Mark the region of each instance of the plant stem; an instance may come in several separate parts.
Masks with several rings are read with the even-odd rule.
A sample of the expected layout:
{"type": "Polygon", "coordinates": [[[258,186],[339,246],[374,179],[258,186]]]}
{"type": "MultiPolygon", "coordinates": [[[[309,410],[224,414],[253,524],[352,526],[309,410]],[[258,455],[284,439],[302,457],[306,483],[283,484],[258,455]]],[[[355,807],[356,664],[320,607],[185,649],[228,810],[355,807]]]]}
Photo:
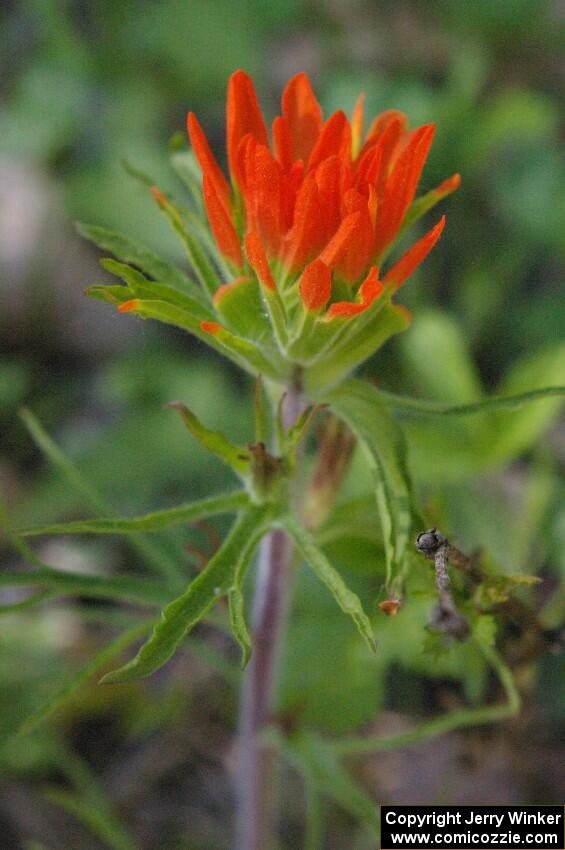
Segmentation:
{"type": "MultiPolygon", "coordinates": [[[[272,746],[262,740],[262,734],[272,716],[280,654],[288,612],[293,543],[283,530],[277,529],[269,533],[261,543],[257,580],[253,609],[253,650],[243,683],[240,712],[239,763],[237,782],[237,836],[236,847],[240,850],[269,850],[272,833],[274,782],[274,751],[272,746]]],[[[285,430],[293,423],[301,412],[303,404],[299,391],[291,388],[284,402],[282,414],[285,430]]]]}

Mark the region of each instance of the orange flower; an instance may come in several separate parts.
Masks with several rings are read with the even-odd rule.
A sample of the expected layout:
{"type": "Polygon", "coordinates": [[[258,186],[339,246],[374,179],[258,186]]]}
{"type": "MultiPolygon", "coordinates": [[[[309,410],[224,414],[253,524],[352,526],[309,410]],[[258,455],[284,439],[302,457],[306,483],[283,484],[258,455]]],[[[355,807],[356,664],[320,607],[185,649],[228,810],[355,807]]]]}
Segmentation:
{"type": "MultiPolygon", "coordinates": [[[[305,73],[298,73],[283,91],[281,113],[272,124],[272,148],[251,78],[240,69],[229,80],[227,104],[227,150],[231,184],[225,178],[193,113],[188,116],[188,133],[203,174],[203,194],[207,214],[216,243],[236,275],[255,273],[265,290],[276,290],[279,274],[287,286],[296,283],[305,309],[318,311],[327,306],[326,318],[352,318],[368,308],[388,284],[395,291],[424,259],[442,233],[444,217],[378,280],[377,270],[404,227],[436,129],[432,123],[409,131],[406,116],[391,109],[373,120],[363,140],[363,96],[358,99],[351,122],[341,110],[323,120],[322,111],[305,73]],[[351,288],[352,301],[332,300],[332,287],[342,292],[344,283],[351,288]]],[[[454,175],[425,197],[431,199],[428,208],[459,186],[459,176],[454,175]]]]}

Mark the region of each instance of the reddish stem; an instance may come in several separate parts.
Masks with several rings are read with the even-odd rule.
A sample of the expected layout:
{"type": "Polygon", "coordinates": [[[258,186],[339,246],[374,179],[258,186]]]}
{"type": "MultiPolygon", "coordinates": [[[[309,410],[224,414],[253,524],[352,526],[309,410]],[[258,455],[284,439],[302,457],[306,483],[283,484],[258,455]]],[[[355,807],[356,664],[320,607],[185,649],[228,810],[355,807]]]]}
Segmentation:
{"type": "MultiPolygon", "coordinates": [[[[253,651],[244,677],[241,702],[239,745],[239,765],[237,781],[237,850],[268,850],[273,834],[274,756],[271,748],[261,740],[261,733],[268,724],[273,712],[278,669],[288,610],[291,575],[292,543],[284,531],[276,529],[269,533],[261,543],[253,612],[253,651]]],[[[283,414],[285,429],[293,423],[302,410],[302,401],[299,392],[289,391],[284,403],[283,414]]]]}

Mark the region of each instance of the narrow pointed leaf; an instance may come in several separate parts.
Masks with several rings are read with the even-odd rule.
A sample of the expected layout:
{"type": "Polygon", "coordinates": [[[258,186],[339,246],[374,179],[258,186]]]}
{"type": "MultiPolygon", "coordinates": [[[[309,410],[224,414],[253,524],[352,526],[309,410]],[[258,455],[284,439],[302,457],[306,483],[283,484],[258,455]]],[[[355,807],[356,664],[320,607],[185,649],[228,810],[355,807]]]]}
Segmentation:
{"type": "Polygon", "coordinates": [[[243,562],[250,560],[257,543],[268,527],[270,516],[270,508],[263,506],[254,506],[239,516],[222,545],[205,568],[189,586],[183,595],[177,598],[164,609],[149,641],[143,645],[136,657],[123,667],[105,676],[102,681],[106,683],[120,683],[136,680],[149,675],[166,663],[174,653],[179,643],[185,636],[219,599],[233,589],[236,575],[243,562]]]}
{"type": "Polygon", "coordinates": [[[132,578],[125,576],[106,577],[59,570],[44,563],[24,539],[12,529],[9,516],[0,497],[0,527],[9,543],[27,563],[33,565],[34,569],[26,572],[0,572],[0,586],[36,586],[53,590],[58,595],[81,595],[101,598],[124,599],[133,602],[162,605],[171,597],[162,581],[157,582],[142,578],[132,578]]]}
{"type": "Polygon", "coordinates": [[[237,578],[235,587],[228,595],[230,622],[231,628],[233,635],[241,647],[242,654],[241,665],[243,670],[246,666],[250,657],[252,649],[252,644],[245,618],[244,598],[241,586],[241,579],[237,578]]]}
{"type": "Polygon", "coordinates": [[[173,153],[171,157],[171,163],[174,170],[189,190],[191,194],[195,206],[199,211],[203,212],[204,208],[202,198],[202,180],[200,170],[195,155],[189,150],[184,150],[173,153]]]}
{"type": "Polygon", "coordinates": [[[448,416],[468,416],[498,410],[508,410],[517,408],[531,402],[552,397],[565,397],[565,386],[556,386],[537,389],[511,396],[490,397],[474,403],[453,405],[434,402],[421,399],[406,397],[382,391],[378,391],[381,398],[390,409],[400,414],[418,418],[434,418],[448,416]]]}
{"type": "Polygon", "coordinates": [[[127,288],[123,287],[124,293],[123,301],[133,298],[163,300],[193,314],[197,319],[206,321],[213,320],[215,316],[211,309],[202,305],[199,300],[186,293],[158,281],[150,281],[142,273],[128,265],[111,259],[102,259],[101,264],[106,270],[122,279],[127,284],[127,288]]]}
{"type": "Polygon", "coordinates": [[[441,201],[458,188],[460,183],[459,175],[457,174],[446,180],[439,186],[431,190],[413,201],[406,215],[399,232],[399,236],[403,234],[407,229],[441,201]]]}
{"type": "Polygon", "coordinates": [[[108,811],[101,810],[100,801],[89,801],[83,800],[63,789],[52,787],[44,791],[44,796],[52,803],[63,809],[82,823],[103,841],[105,845],[113,850],[137,850],[136,846],[114,817],[110,817],[108,811]]]}
{"type": "Polygon", "coordinates": [[[411,496],[410,485],[406,469],[404,439],[399,427],[391,417],[385,404],[375,387],[356,379],[350,379],[325,396],[325,400],[331,404],[338,416],[347,423],[357,438],[366,457],[373,477],[377,507],[380,518],[387,563],[387,585],[392,580],[393,574],[401,571],[412,524],[411,496]]]}
{"type": "Polygon", "coordinates": [[[212,297],[222,282],[208,255],[198,240],[188,230],[183,220],[182,214],[171,202],[160,193],[154,193],[160,208],[179,237],[185,249],[188,258],[204,290],[212,297]]]}
{"type": "Polygon", "coordinates": [[[219,514],[236,512],[250,504],[248,497],[244,491],[237,492],[203,499],[194,502],[132,518],[104,518],[88,520],[80,520],[66,523],[45,525],[22,529],[18,533],[27,537],[48,534],[132,534],[138,532],[156,532],[176,525],[219,514]]]}
{"type": "Polygon", "coordinates": [[[317,545],[314,539],[310,534],[294,516],[288,514],[280,521],[287,532],[294,540],[306,562],[327,587],[342,610],[351,616],[360,633],[372,652],[376,652],[376,644],[370,621],[364,611],[358,596],[349,589],[340,575],[331,564],[323,552],[317,545]]]}
{"type": "Polygon", "coordinates": [[[23,721],[18,730],[18,734],[26,734],[34,730],[71,698],[79,687],[93,676],[101,671],[116,657],[149,632],[154,623],[154,619],[147,619],[127,630],[90,659],[87,664],[74,674],[44,703],[23,721]]]}
{"type": "Polygon", "coordinates": [[[37,586],[53,590],[54,596],[73,595],[104,599],[120,600],[147,605],[160,606],[165,605],[171,595],[163,582],[144,578],[132,578],[128,576],[117,576],[109,577],[64,571],[46,565],[24,572],[0,572],[0,587],[21,586],[37,586]]]}
{"type": "MultiPolygon", "coordinates": [[[[36,444],[54,466],[59,470],[76,492],[82,496],[94,513],[104,515],[112,514],[112,507],[82,475],[79,469],[46,432],[39,421],[30,410],[25,408],[19,411],[21,419],[36,444]]],[[[150,566],[170,581],[177,584],[184,579],[182,570],[177,561],[155,541],[146,539],[142,534],[131,539],[131,544],[150,566]]]]}
{"type": "Polygon", "coordinates": [[[245,476],[249,470],[250,461],[243,448],[234,445],[220,432],[211,430],[205,427],[194,414],[182,403],[178,401],[173,401],[165,405],[179,412],[188,430],[202,446],[214,454],[241,476],[245,476]]]}
{"type": "Polygon", "coordinates": [[[277,742],[285,756],[297,766],[310,780],[322,794],[329,796],[351,815],[360,820],[374,830],[378,824],[377,805],[369,797],[361,786],[353,779],[334,752],[331,743],[324,741],[320,736],[301,731],[285,738],[277,737],[277,742]]]}
{"type": "Polygon", "coordinates": [[[189,294],[203,306],[206,306],[209,302],[205,294],[196,283],[189,278],[183,271],[168,261],[163,259],[127,236],[108,228],[80,223],[76,226],[79,233],[103,250],[108,251],[121,260],[135,265],[151,277],[164,283],[178,288],[189,294]]]}
{"type": "Polygon", "coordinates": [[[286,433],[284,441],[284,451],[290,455],[292,461],[294,461],[297,448],[305,437],[317,413],[326,406],[322,404],[307,407],[286,433]]]}

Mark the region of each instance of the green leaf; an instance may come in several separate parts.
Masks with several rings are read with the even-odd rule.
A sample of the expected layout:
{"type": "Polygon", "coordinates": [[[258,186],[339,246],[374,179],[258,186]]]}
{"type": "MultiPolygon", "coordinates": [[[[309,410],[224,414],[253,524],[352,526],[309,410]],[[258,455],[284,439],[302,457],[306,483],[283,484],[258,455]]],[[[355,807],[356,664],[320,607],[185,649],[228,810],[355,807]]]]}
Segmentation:
{"type": "Polygon", "coordinates": [[[285,755],[309,778],[322,794],[330,796],[346,811],[374,830],[378,825],[378,808],[376,803],[372,801],[361,786],[355,782],[340,762],[331,744],[315,734],[302,731],[285,738],[277,737],[277,742],[285,755]]]}
{"type": "Polygon", "coordinates": [[[263,341],[270,342],[272,335],[271,325],[265,309],[258,281],[254,278],[240,278],[235,285],[226,287],[215,301],[216,310],[224,323],[236,333],[242,336],[258,342],[263,341]]]}
{"type": "Polygon", "coordinates": [[[136,846],[114,818],[109,818],[107,811],[101,811],[98,803],[82,800],[65,790],[58,788],[50,788],[44,792],[47,799],[52,803],[74,816],[100,838],[104,841],[106,845],[114,850],[137,850],[136,846]]]}
{"type": "Polygon", "coordinates": [[[89,660],[87,664],[67,680],[48,701],[44,703],[22,722],[18,730],[18,734],[26,734],[34,730],[71,698],[77,689],[90,678],[101,671],[108,663],[142,637],[150,630],[154,623],[154,619],[149,619],[137,624],[126,631],[89,660]]]}
{"type": "Polygon", "coordinates": [[[203,306],[207,306],[209,302],[202,290],[180,269],[173,264],[161,258],[125,235],[107,228],[82,223],[78,223],[77,228],[79,233],[103,250],[108,251],[123,261],[135,265],[151,277],[164,283],[180,288],[189,294],[203,306]]]}
{"type": "Polygon", "coordinates": [[[233,635],[241,647],[242,652],[241,669],[245,668],[249,660],[252,648],[251,638],[246,624],[244,598],[241,585],[243,580],[244,574],[244,570],[238,570],[234,587],[228,595],[230,622],[231,628],[233,635]]]}
{"type": "Polygon", "coordinates": [[[256,545],[268,527],[271,516],[270,509],[265,506],[255,506],[240,514],[222,545],[205,568],[189,586],[184,594],[174,600],[164,609],[149,641],[143,645],[136,657],[123,667],[108,674],[103,679],[103,683],[121,683],[135,680],[149,675],[162,666],[170,659],[179,643],[185,636],[218,600],[233,589],[237,573],[244,563],[249,563],[256,545]]]}
{"type": "Polygon", "coordinates": [[[351,616],[363,638],[372,652],[376,652],[376,644],[370,621],[364,611],[358,596],[349,589],[339,574],[316,544],[314,539],[310,534],[294,516],[286,515],[281,520],[282,525],[295,542],[306,562],[330,591],[338,605],[343,611],[351,616]]]}
{"type": "Polygon", "coordinates": [[[283,449],[283,453],[289,455],[292,463],[294,463],[297,449],[300,444],[305,437],[317,413],[326,406],[324,404],[310,405],[302,412],[291,426],[284,436],[283,449]]]}
{"type": "Polygon", "coordinates": [[[337,413],[349,426],[357,438],[368,462],[374,482],[376,502],[381,522],[387,565],[387,585],[391,581],[394,571],[402,571],[403,563],[412,523],[412,511],[410,486],[406,465],[404,440],[402,433],[390,415],[376,388],[359,380],[350,379],[325,397],[337,413]]]}
{"type": "Polygon", "coordinates": [[[179,237],[185,249],[188,258],[204,290],[212,297],[222,282],[208,255],[198,240],[187,229],[180,212],[165,196],[161,195],[157,199],[160,208],[179,237]]]}
{"type": "MultiPolygon", "coordinates": [[[[122,279],[127,285],[127,289],[123,288],[122,301],[132,298],[155,299],[165,301],[191,313],[199,320],[211,321],[215,319],[215,314],[208,308],[202,305],[199,300],[186,293],[158,281],[150,281],[140,272],[128,265],[111,259],[102,259],[101,264],[106,270],[122,279]]],[[[115,291],[111,294],[116,295],[115,291]]]]}
{"type": "MultiPolygon", "coordinates": [[[[64,453],[46,432],[32,412],[24,408],[18,412],[21,419],[36,444],[54,466],[59,470],[76,492],[80,494],[95,513],[106,515],[112,513],[112,508],[90,483],[84,479],[79,469],[64,453]]],[[[154,541],[149,540],[140,535],[132,538],[131,544],[151,567],[173,583],[177,584],[185,578],[177,560],[172,557],[154,541]]]]}
{"type": "Polygon", "coordinates": [[[537,400],[560,396],[565,397],[565,386],[555,386],[537,389],[515,395],[490,397],[484,400],[468,404],[453,405],[438,403],[430,401],[402,396],[379,390],[379,394],[388,407],[401,414],[417,418],[435,418],[447,416],[466,416],[498,410],[511,410],[537,400]]]}
{"type": "Polygon", "coordinates": [[[17,532],[23,536],[35,536],[45,534],[130,534],[141,531],[146,532],[156,532],[175,525],[218,514],[236,512],[250,504],[248,497],[244,490],[233,493],[207,498],[183,505],[132,518],[104,518],[25,528],[17,532]]]}
{"type": "MultiPolygon", "coordinates": [[[[307,369],[305,379],[306,383],[317,391],[318,386],[329,387],[335,385],[373,354],[392,336],[406,330],[410,323],[409,315],[394,305],[386,304],[372,320],[364,322],[362,326],[355,328],[352,320],[348,320],[352,326],[350,335],[344,337],[335,351],[331,350],[324,361],[307,369]]],[[[359,319],[366,319],[362,314],[359,319]]]]}
{"type": "Polygon", "coordinates": [[[12,529],[7,512],[0,497],[0,528],[4,533],[8,541],[24,560],[33,565],[35,569],[27,572],[0,572],[0,586],[21,586],[38,585],[42,587],[51,588],[59,594],[83,595],[104,598],[123,599],[134,602],[161,605],[170,597],[162,582],[156,582],[141,578],[132,578],[124,576],[111,577],[91,576],[84,574],[58,570],[42,562],[28,544],[12,529]]]}
{"type": "Polygon", "coordinates": [[[164,583],[148,579],[123,576],[107,577],[59,570],[47,564],[26,572],[0,572],[0,586],[38,586],[52,589],[58,596],[65,595],[87,596],[95,598],[119,600],[148,605],[161,606],[167,602],[171,595],[164,583]]]}
{"type": "Polygon", "coordinates": [[[444,191],[437,191],[441,187],[436,187],[416,199],[409,208],[398,235],[398,238],[410,227],[430,210],[446,197],[454,190],[444,191]]]}
{"type": "Polygon", "coordinates": [[[179,412],[187,428],[197,441],[206,449],[214,454],[241,476],[245,477],[249,472],[250,460],[244,449],[234,445],[220,432],[211,430],[205,427],[192,412],[181,401],[173,401],[165,405],[179,412]]]}
{"type": "Polygon", "coordinates": [[[171,162],[174,170],[189,190],[195,205],[198,210],[203,210],[202,191],[202,179],[200,169],[195,156],[191,150],[183,150],[172,153],[171,162]]]}

